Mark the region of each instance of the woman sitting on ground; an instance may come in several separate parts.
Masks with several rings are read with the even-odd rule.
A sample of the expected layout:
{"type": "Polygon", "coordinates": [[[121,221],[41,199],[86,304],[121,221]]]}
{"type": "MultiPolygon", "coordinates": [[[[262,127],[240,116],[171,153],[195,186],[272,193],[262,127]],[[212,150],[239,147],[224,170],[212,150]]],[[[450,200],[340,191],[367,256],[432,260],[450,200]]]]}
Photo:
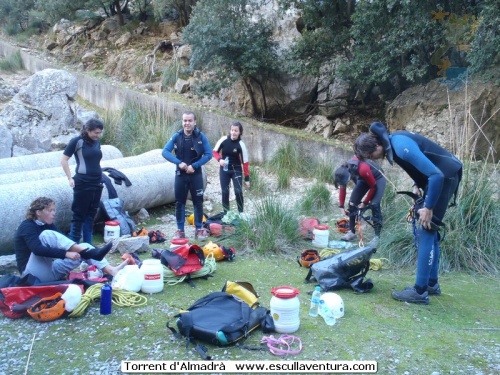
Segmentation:
{"type": "Polygon", "coordinates": [[[117,267],[111,266],[104,258],[107,253],[117,246],[118,242],[110,242],[99,248],[83,243],[78,244],[62,234],[54,224],[55,212],[56,212],[55,203],[52,199],[45,197],[39,197],[32,202],[27,210],[26,218],[17,229],[14,240],[17,266],[22,277],[30,273],[42,282],[48,282],[66,279],[70,271],[79,266],[84,258],[89,264],[93,264],[104,273],[113,276],[129,262],[124,262],[117,267]]]}

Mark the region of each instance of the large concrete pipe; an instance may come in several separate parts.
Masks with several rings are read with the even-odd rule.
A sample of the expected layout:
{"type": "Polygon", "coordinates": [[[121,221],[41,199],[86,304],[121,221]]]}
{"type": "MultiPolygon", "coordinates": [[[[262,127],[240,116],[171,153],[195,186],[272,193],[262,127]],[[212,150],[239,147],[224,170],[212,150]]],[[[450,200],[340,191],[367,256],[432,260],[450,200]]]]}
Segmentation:
{"type": "MultiPolygon", "coordinates": [[[[101,161],[101,167],[111,167],[121,171],[122,169],[154,164],[163,163],[167,161],[161,155],[162,149],[156,149],[140,155],[101,161]]],[[[2,174],[0,178],[0,185],[22,182],[28,183],[39,180],[55,178],[65,176],[61,166],[52,168],[45,168],[45,169],[2,174]]],[[[73,174],[77,165],[74,164],[70,166],[70,168],[73,174]]],[[[69,159],[73,160],[74,158],[69,159]]]]}
{"type": "MultiPolygon", "coordinates": [[[[2,232],[0,239],[0,255],[13,254],[13,242],[15,231],[19,225],[25,218],[26,210],[34,199],[41,196],[51,197],[56,203],[56,225],[62,230],[66,232],[69,228],[72,214],[71,207],[73,196],[72,191],[65,176],[51,179],[41,180],[29,184],[19,183],[0,186],[0,205],[2,209],[2,215],[0,215],[0,225],[2,232]]],[[[174,191],[175,165],[167,162],[158,164],[131,168],[121,170],[131,181],[132,185],[128,187],[124,185],[113,184],[118,194],[124,201],[124,209],[133,214],[142,208],[150,208],[160,206],[175,201],[174,191]]],[[[103,199],[108,198],[106,187],[103,192],[103,199]]],[[[204,174],[204,183],[206,187],[206,174],[204,174]]]]}
{"type": "MultiPolygon", "coordinates": [[[[49,168],[60,166],[60,162],[63,151],[55,151],[53,152],[41,153],[29,155],[0,159],[0,174],[12,173],[49,168]]],[[[123,158],[123,154],[115,147],[110,145],[102,145],[101,148],[103,155],[103,160],[107,160],[123,158]]],[[[74,157],[72,157],[69,161],[71,165],[75,163],[74,157]]]]}

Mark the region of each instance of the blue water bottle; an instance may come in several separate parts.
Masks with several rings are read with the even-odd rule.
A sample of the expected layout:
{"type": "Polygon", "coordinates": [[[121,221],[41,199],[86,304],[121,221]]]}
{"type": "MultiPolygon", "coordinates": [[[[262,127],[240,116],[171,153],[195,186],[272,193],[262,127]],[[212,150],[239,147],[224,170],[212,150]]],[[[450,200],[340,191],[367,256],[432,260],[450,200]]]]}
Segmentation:
{"type": "Polygon", "coordinates": [[[107,315],[111,314],[112,306],[112,288],[109,284],[105,284],[101,289],[100,308],[100,314],[103,315],[107,315]]]}
{"type": "Polygon", "coordinates": [[[229,159],[227,156],[225,159],[225,164],[223,168],[224,171],[228,171],[229,163],[229,159]]]}

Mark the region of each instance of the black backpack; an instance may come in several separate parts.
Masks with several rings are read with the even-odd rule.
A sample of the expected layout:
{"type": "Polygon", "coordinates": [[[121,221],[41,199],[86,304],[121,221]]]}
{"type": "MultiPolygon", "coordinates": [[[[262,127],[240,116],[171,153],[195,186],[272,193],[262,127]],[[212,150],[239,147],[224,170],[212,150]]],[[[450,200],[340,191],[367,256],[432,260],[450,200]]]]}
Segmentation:
{"type": "Polygon", "coordinates": [[[376,252],[376,248],[369,246],[348,250],[323,259],[311,265],[308,275],[306,277],[306,282],[311,282],[312,275],[323,291],[335,290],[343,288],[350,287],[357,292],[362,293],[369,291],[373,288],[373,284],[370,279],[364,280],[370,266],[370,258],[376,252]]]}
{"type": "Polygon", "coordinates": [[[186,348],[191,343],[196,346],[196,349],[201,356],[206,359],[212,358],[207,355],[207,349],[202,345],[197,344],[196,339],[204,342],[219,346],[224,346],[236,343],[238,341],[245,338],[253,331],[260,327],[265,321],[268,311],[265,307],[259,306],[253,309],[244,301],[231,294],[224,292],[213,292],[199,299],[185,311],[174,316],[178,331],[167,322],[167,326],[177,338],[186,337],[186,348]]]}

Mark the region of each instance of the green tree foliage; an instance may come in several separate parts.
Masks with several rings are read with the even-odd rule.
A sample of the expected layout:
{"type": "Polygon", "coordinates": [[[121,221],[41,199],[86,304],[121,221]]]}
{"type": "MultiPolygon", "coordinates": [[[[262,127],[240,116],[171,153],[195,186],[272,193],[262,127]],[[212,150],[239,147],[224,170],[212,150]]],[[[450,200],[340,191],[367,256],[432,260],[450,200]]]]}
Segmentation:
{"type": "Polygon", "coordinates": [[[289,70],[294,73],[303,73],[315,75],[319,74],[321,66],[332,59],[333,55],[348,56],[349,54],[351,18],[355,8],[356,0],[331,0],[327,1],[307,0],[279,0],[279,4],[283,10],[288,10],[292,8],[300,9],[301,18],[297,25],[302,36],[291,49],[287,58],[289,70]]]}
{"type": "Polygon", "coordinates": [[[467,58],[471,65],[472,72],[476,72],[489,71],[500,63],[500,34],[499,30],[500,20],[500,0],[487,0],[483,2],[483,8],[480,14],[479,23],[472,42],[472,47],[467,58]]]}
{"type": "Polygon", "coordinates": [[[191,13],[198,0],[154,0],[153,3],[154,15],[157,20],[161,20],[165,15],[170,14],[174,9],[179,19],[181,26],[185,26],[188,24],[191,13]]]}
{"type": "Polygon", "coordinates": [[[92,4],[92,7],[88,7],[88,1],[84,0],[75,0],[71,1],[61,0],[35,0],[34,7],[45,21],[52,25],[64,18],[65,19],[71,20],[75,19],[75,12],[81,9],[86,9],[87,6],[90,11],[96,9],[98,5],[96,4],[92,4]]]}
{"type": "MultiPolygon", "coordinates": [[[[277,56],[274,43],[272,39],[272,23],[259,15],[258,8],[263,1],[257,0],[203,0],[198,2],[193,11],[189,25],[183,30],[183,40],[192,46],[192,56],[190,62],[191,69],[205,74],[204,79],[197,88],[198,93],[205,95],[217,94],[223,88],[228,87],[238,79],[242,80],[252,100],[253,110],[257,109],[252,89],[254,83],[259,87],[263,98],[265,111],[265,98],[263,86],[266,80],[273,75],[277,68],[277,56]]],[[[260,115],[265,116],[265,112],[260,115]]]]}
{"type": "Polygon", "coordinates": [[[404,0],[377,0],[373,1],[360,1],[352,18],[353,25],[350,31],[353,41],[352,58],[348,63],[344,63],[340,69],[341,74],[352,82],[367,85],[379,84],[385,82],[390,78],[402,79],[408,82],[418,82],[422,79],[430,76],[430,69],[429,58],[434,51],[444,43],[444,31],[439,23],[432,21],[432,11],[436,10],[436,2],[432,1],[420,2],[404,0]]]}
{"type": "Polygon", "coordinates": [[[33,8],[34,0],[0,0],[0,21],[9,34],[14,34],[25,30],[29,27],[30,21],[30,12],[33,8]]]}

